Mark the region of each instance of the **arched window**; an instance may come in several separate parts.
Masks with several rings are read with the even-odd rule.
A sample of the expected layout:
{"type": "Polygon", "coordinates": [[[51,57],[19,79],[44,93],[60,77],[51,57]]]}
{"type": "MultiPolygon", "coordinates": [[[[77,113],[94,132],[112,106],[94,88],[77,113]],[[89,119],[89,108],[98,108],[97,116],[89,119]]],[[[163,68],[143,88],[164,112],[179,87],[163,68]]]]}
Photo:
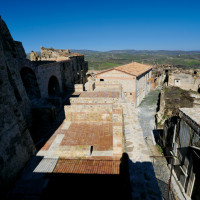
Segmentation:
{"type": "Polygon", "coordinates": [[[37,98],[40,98],[41,97],[39,87],[38,85],[36,76],[33,70],[27,67],[24,67],[20,72],[21,78],[27,94],[30,100],[37,98]]]}
{"type": "Polygon", "coordinates": [[[50,80],[49,78],[48,89],[48,95],[51,97],[56,97],[60,96],[60,88],[58,80],[55,76],[51,76],[50,80]]]}

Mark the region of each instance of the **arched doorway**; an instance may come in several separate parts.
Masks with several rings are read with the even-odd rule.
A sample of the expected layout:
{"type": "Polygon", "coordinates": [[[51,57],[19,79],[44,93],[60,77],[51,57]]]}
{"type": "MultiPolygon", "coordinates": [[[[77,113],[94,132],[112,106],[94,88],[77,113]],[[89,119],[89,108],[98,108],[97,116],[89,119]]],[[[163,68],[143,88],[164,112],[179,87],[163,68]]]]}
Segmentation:
{"type": "Polygon", "coordinates": [[[39,98],[41,97],[39,87],[38,85],[36,76],[33,70],[27,67],[24,67],[20,72],[21,78],[27,94],[30,100],[34,99],[39,98]]]}
{"type": "Polygon", "coordinates": [[[51,76],[50,80],[49,78],[48,89],[48,95],[51,97],[56,97],[60,96],[60,88],[58,80],[55,76],[51,76]]]}

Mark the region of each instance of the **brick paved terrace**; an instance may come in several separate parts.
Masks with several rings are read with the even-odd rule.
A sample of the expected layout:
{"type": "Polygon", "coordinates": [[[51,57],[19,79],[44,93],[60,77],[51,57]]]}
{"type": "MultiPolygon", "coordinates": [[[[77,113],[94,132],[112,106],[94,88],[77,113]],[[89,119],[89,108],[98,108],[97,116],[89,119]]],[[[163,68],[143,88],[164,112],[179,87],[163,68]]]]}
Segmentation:
{"type": "Polygon", "coordinates": [[[123,152],[123,132],[122,109],[120,106],[114,106],[111,104],[100,105],[102,104],[95,104],[93,105],[77,105],[65,106],[65,120],[57,130],[37,154],[37,156],[43,156],[44,158],[34,172],[44,172],[46,170],[53,173],[57,172],[68,173],[76,173],[76,167],[79,173],[92,173],[119,174],[119,162],[123,152]],[[44,170],[43,165],[44,159],[53,159],[49,164],[51,167],[44,170]],[[91,169],[92,165],[95,169],[93,172],[87,169],[91,169]],[[52,169],[52,163],[54,166],[52,169]],[[79,167],[82,166],[82,169],[79,167]],[[105,169],[101,167],[105,167],[105,169]]]}

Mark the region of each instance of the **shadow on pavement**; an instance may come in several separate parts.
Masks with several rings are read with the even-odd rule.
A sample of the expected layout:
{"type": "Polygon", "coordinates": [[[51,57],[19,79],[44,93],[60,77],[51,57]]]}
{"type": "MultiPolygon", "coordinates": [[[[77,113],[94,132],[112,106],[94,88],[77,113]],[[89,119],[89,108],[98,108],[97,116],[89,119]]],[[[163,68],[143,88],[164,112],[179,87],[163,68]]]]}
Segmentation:
{"type": "Polygon", "coordinates": [[[43,200],[48,199],[88,199],[86,200],[95,199],[118,199],[129,200],[133,199],[137,200],[150,199],[161,199],[161,195],[155,175],[153,167],[151,162],[139,162],[133,163],[129,158],[128,153],[123,153],[121,160],[119,174],[75,174],[53,173],[37,173],[33,172],[37,165],[40,161],[42,157],[35,157],[33,161],[29,163],[29,167],[25,168],[20,180],[16,183],[18,183],[10,194],[8,199],[39,199],[43,200]]]}

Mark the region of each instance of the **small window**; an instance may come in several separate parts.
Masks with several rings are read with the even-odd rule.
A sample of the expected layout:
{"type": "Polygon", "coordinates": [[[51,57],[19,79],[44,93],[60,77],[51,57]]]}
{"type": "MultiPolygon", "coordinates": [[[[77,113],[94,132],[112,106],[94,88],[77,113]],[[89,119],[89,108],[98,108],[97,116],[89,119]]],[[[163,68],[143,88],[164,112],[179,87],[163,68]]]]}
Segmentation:
{"type": "Polygon", "coordinates": [[[129,94],[132,95],[132,93],[129,94]]]}
{"type": "Polygon", "coordinates": [[[197,71],[194,71],[195,76],[197,73],[197,71]]]}
{"type": "Polygon", "coordinates": [[[93,150],[93,146],[91,146],[90,149],[90,155],[92,155],[93,150]]]}
{"type": "Polygon", "coordinates": [[[100,81],[104,81],[104,79],[100,79],[100,81]]]}

